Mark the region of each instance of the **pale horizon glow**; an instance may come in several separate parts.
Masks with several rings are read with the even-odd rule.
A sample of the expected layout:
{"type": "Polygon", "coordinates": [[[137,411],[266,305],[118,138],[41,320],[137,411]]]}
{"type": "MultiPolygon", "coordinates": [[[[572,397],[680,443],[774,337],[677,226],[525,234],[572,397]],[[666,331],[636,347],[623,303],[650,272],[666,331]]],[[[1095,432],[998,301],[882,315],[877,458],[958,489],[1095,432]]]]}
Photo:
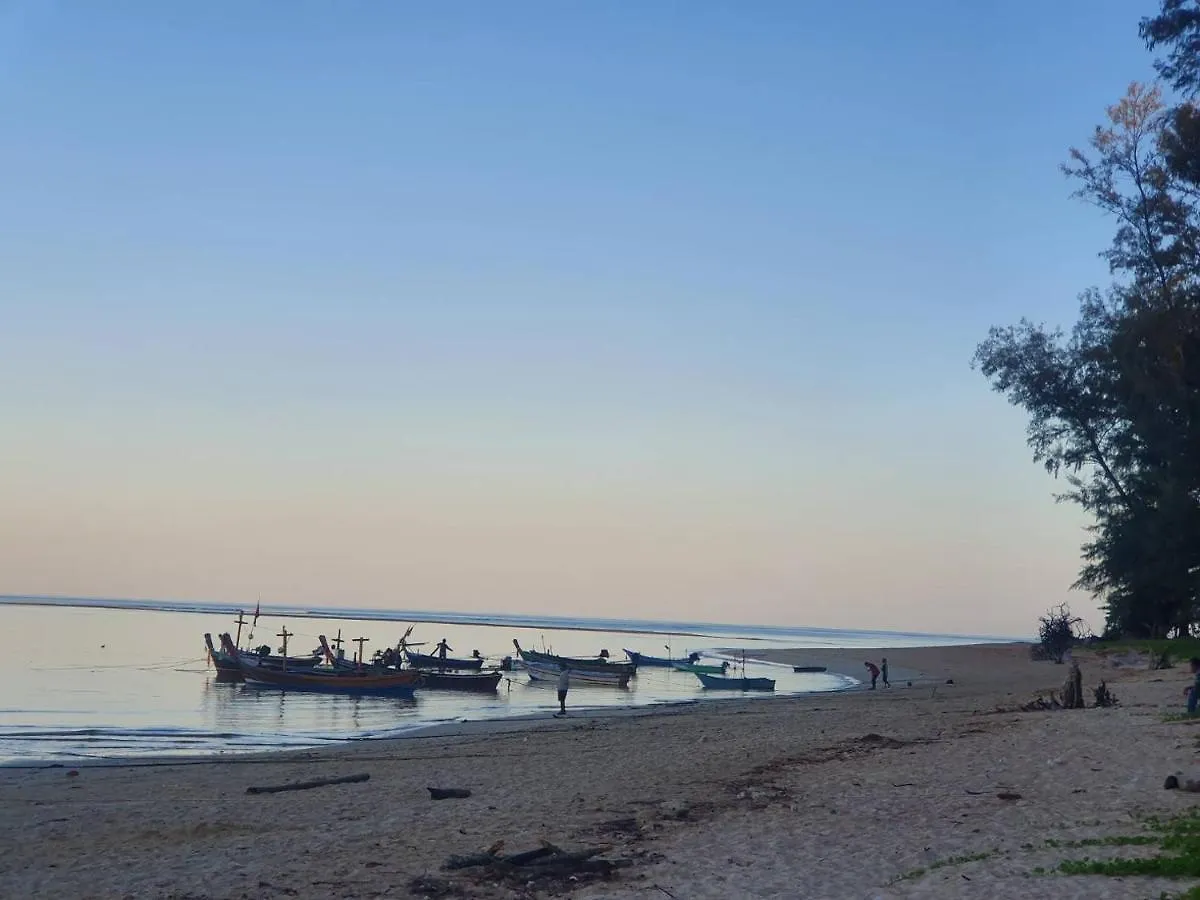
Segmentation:
{"type": "Polygon", "coordinates": [[[1098,625],[1093,601],[1072,591],[1086,518],[1052,499],[1059,486],[1029,459],[1022,418],[967,365],[986,328],[1022,317],[1069,324],[1079,291],[1108,280],[1100,258],[1113,226],[1074,200],[1056,168],[1130,82],[1151,75],[1136,24],[1156,3],[858,4],[584,6],[231,3],[174,7],[138,0],[114,8],[69,3],[16,5],[0,21],[1,164],[10,177],[0,215],[0,594],[126,597],[677,620],[998,635],[1030,634],[1037,614],[1065,599],[1098,625]]]}

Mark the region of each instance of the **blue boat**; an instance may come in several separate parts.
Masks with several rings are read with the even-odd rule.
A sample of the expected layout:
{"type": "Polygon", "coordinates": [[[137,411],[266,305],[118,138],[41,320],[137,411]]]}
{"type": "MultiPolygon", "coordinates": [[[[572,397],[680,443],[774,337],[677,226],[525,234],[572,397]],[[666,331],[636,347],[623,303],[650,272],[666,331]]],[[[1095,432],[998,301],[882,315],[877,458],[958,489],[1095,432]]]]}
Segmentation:
{"type": "Polygon", "coordinates": [[[663,658],[640,653],[626,648],[624,651],[635,667],[649,667],[672,668],[678,665],[696,662],[701,656],[697,653],[692,653],[683,658],[663,658]]]}
{"type": "Polygon", "coordinates": [[[719,676],[696,672],[696,676],[700,681],[705,689],[714,689],[748,691],[775,691],[775,680],[761,677],[755,678],[748,678],[744,677],[738,678],[719,676]]]}

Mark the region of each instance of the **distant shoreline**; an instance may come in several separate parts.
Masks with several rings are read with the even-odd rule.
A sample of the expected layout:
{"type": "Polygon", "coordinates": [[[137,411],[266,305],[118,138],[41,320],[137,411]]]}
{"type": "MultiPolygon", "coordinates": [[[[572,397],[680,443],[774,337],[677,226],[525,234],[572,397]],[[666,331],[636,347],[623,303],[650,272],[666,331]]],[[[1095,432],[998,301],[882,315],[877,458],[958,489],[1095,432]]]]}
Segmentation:
{"type": "MultiPolygon", "coordinates": [[[[890,638],[912,639],[908,646],[919,646],[918,641],[928,640],[937,645],[1014,643],[1023,639],[1009,636],[963,635],[865,629],[844,629],[798,626],[743,625],[720,623],[548,616],[494,613],[467,614],[441,611],[372,608],[306,607],[277,604],[260,604],[260,616],[369,621],[383,621],[507,628],[531,628],[628,634],[655,634],[710,638],[737,638],[750,641],[786,641],[798,637],[826,639],[825,647],[837,647],[836,641],[841,637],[879,636],[882,644],[890,638]]],[[[219,615],[254,612],[252,606],[227,602],[197,602],[128,598],[72,597],[57,595],[10,595],[0,595],[0,607],[11,606],[55,608],[84,608],[219,615]]]]}

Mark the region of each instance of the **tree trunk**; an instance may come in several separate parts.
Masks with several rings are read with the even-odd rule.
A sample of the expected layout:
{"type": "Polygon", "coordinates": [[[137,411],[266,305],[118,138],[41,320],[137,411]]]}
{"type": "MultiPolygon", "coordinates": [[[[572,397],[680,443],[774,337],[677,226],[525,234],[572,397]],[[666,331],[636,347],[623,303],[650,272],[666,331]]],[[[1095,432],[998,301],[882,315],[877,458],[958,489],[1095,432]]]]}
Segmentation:
{"type": "Polygon", "coordinates": [[[1077,663],[1072,662],[1063,690],[1063,708],[1068,709],[1079,709],[1084,708],[1084,704],[1082,688],[1082,675],[1077,663]]]}

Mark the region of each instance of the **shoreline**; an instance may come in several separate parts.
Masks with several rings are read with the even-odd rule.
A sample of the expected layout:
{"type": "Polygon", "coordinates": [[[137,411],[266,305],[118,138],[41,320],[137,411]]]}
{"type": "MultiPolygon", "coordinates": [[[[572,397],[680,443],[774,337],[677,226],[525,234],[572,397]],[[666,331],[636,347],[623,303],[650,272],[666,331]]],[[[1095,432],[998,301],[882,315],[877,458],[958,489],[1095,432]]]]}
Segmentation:
{"type": "MultiPolygon", "coordinates": [[[[549,713],[520,712],[509,715],[416,725],[402,733],[379,737],[358,737],[332,738],[313,745],[239,751],[214,750],[206,753],[149,752],[137,755],[69,758],[32,758],[0,762],[0,772],[64,769],[137,768],[214,764],[260,764],[273,761],[308,760],[313,753],[334,752],[354,746],[382,746],[410,741],[524,733],[552,717],[549,713]]],[[[775,703],[869,691],[860,668],[865,657],[877,661],[885,656],[907,659],[909,654],[924,656],[952,647],[957,649],[972,648],[1027,647],[1017,643],[989,643],[900,648],[788,648],[761,650],[746,654],[746,659],[789,667],[801,664],[825,664],[827,674],[849,679],[854,683],[827,690],[783,693],[746,693],[655,702],[639,706],[574,706],[565,721],[586,718],[597,721],[667,715],[681,708],[702,705],[719,711],[721,707],[760,703],[775,703]]],[[[894,685],[912,688],[941,683],[941,676],[892,664],[889,671],[894,685]]],[[[718,647],[715,658],[734,658],[742,652],[718,647]]]]}
{"type": "MultiPolygon", "coordinates": [[[[1196,761],[1191,723],[1164,722],[1162,712],[1179,708],[1187,673],[1153,671],[1080,653],[1086,688],[1106,678],[1123,706],[1067,712],[1022,712],[1024,703],[1062,685],[1065,667],[1031,661],[1026,645],[887,649],[895,667],[914,670],[925,680],[911,687],[724,699],[549,717],[448,723],[415,735],[240,757],[138,761],[118,766],[0,769],[0,842],[8,848],[0,873],[0,896],[114,899],[129,896],[227,898],[454,896],[501,900],[568,896],[575,900],[639,900],[655,887],[688,900],[795,897],[798,884],[813,898],[1015,898],[1038,892],[1035,870],[1053,868],[1081,840],[1093,858],[1123,852],[1104,839],[1129,833],[1141,817],[1191,809],[1195,796],[1162,790],[1163,777],[1196,761]],[[448,854],[477,854],[502,840],[509,853],[548,843],[567,848],[599,848],[604,857],[623,861],[610,881],[509,879],[504,873],[442,870],[448,854]],[[246,788],[360,774],[369,782],[249,797],[246,788]],[[470,790],[466,800],[431,801],[429,786],[470,790]]],[[[1185,881],[1054,877],[1055,896],[1134,900],[1190,886],[1185,881]]],[[[803,652],[809,661],[850,666],[882,651],[803,652]]]]}

